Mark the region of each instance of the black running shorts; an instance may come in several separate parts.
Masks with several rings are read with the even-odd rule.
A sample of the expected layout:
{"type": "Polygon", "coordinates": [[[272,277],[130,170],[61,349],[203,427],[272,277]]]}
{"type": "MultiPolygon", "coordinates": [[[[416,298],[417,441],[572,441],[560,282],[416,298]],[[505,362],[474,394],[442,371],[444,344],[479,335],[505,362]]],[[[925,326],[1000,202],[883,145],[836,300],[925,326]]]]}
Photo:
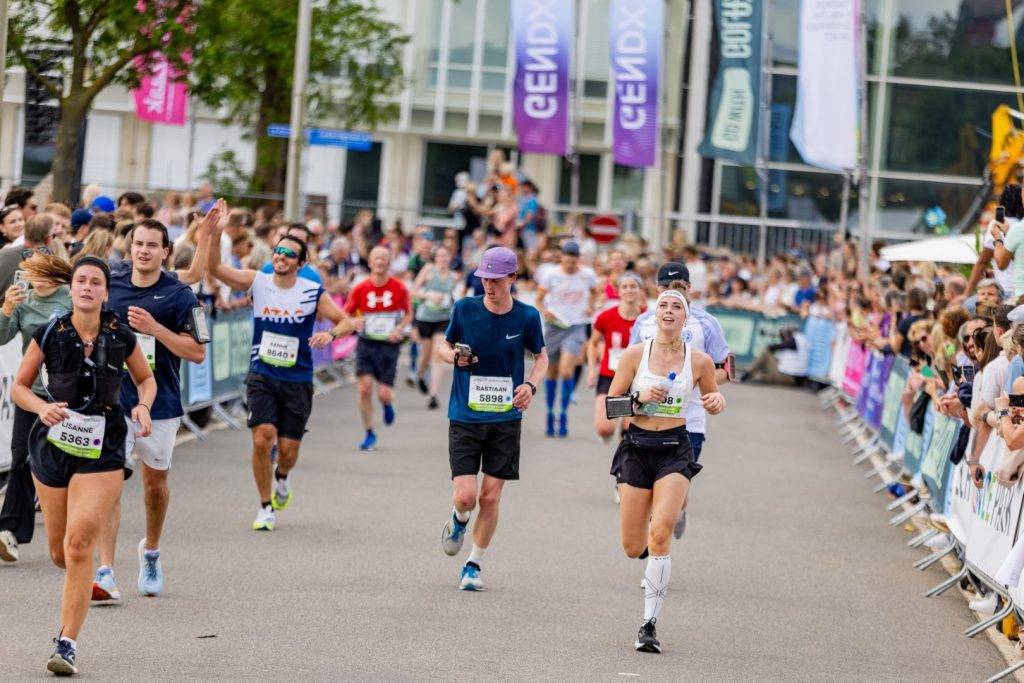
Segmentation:
{"type": "Polygon", "coordinates": [[[596,383],[596,387],[595,391],[596,395],[607,395],[609,392],[613,378],[601,375],[599,375],[596,383]]]}
{"type": "Polygon", "coordinates": [[[356,354],[356,376],[372,375],[378,383],[388,386],[394,386],[401,345],[359,338],[357,343],[356,354]]]}
{"type": "Polygon", "coordinates": [[[521,431],[521,418],[507,421],[484,423],[474,423],[450,421],[449,432],[449,452],[452,477],[467,475],[476,475],[480,472],[498,479],[511,480],[519,480],[519,466],[521,431]]]}
{"type": "Polygon", "coordinates": [[[421,340],[428,341],[436,334],[445,334],[449,324],[448,320],[434,322],[415,320],[414,324],[421,340]]]}
{"type": "Polygon", "coordinates": [[[621,442],[615,453],[610,473],[616,478],[617,482],[644,489],[652,489],[656,481],[670,474],[679,473],[689,480],[696,476],[703,467],[693,460],[690,441],[685,426],[663,431],[654,431],[644,430],[631,425],[623,434],[621,442]]]}
{"type": "Polygon", "coordinates": [[[102,450],[99,459],[84,458],[68,454],[52,445],[47,439],[49,428],[37,419],[31,427],[28,437],[29,465],[32,473],[43,485],[55,488],[67,488],[73,475],[123,470],[125,465],[125,434],[124,421],[119,411],[108,418],[108,427],[105,433],[102,450]],[[118,425],[109,425],[109,421],[116,421],[118,425]]]}
{"type": "Polygon", "coordinates": [[[248,408],[248,427],[252,428],[263,424],[275,425],[279,436],[299,441],[303,438],[312,408],[313,384],[308,382],[287,382],[268,377],[258,373],[250,372],[246,379],[246,400],[248,408]]]}

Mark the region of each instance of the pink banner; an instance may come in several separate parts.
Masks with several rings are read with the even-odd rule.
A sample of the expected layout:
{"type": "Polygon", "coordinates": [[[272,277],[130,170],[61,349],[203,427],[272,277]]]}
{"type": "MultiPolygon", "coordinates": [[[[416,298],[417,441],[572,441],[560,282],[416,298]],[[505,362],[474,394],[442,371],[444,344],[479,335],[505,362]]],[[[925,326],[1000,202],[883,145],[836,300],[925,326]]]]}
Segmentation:
{"type": "MultiPolygon", "coordinates": [[[[154,57],[151,74],[141,76],[140,87],[133,92],[137,117],[143,120],[168,125],[183,126],[185,123],[188,103],[187,84],[184,80],[175,80],[179,75],[173,66],[161,53],[154,57]]],[[[141,62],[137,61],[136,68],[141,70],[141,62]]]]}
{"type": "Polygon", "coordinates": [[[845,371],[842,389],[847,396],[854,397],[858,396],[866,361],[869,355],[864,349],[861,343],[855,341],[850,344],[845,371]]]}

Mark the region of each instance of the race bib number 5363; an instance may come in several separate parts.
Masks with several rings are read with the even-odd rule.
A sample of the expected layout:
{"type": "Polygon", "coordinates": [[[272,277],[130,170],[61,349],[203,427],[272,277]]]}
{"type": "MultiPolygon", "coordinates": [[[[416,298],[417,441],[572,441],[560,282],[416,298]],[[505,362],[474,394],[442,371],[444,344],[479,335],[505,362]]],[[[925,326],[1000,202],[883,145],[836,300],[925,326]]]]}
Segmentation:
{"type": "Polygon", "coordinates": [[[70,455],[88,459],[99,459],[102,451],[105,429],[105,418],[101,416],[87,416],[68,410],[68,417],[61,422],[49,428],[47,441],[55,447],[70,455]]]}

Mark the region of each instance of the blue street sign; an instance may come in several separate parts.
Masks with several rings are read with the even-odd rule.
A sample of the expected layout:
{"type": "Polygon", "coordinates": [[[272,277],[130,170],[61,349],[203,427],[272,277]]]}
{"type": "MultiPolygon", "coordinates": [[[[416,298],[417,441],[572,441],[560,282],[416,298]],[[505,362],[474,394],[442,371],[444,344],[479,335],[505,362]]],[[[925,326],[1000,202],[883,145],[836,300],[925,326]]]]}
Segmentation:
{"type": "MultiPolygon", "coordinates": [[[[339,147],[357,151],[370,151],[372,144],[370,133],[332,129],[310,128],[306,130],[306,140],[309,145],[339,147]]],[[[286,124],[269,124],[267,131],[269,137],[287,138],[290,134],[290,126],[286,124]]]]}

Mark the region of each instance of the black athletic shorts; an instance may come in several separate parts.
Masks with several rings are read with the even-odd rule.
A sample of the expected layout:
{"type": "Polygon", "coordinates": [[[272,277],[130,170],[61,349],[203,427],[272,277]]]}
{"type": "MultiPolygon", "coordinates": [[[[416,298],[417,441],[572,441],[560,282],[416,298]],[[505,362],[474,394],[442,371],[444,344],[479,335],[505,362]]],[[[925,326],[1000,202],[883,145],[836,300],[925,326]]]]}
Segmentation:
{"type": "Polygon", "coordinates": [[[68,454],[52,445],[47,439],[49,428],[37,419],[29,431],[28,440],[29,462],[32,473],[44,485],[55,488],[67,488],[73,475],[123,470],[125,466],[125,443],[126,429],[119,410],[116,415],[108,418],[108,427],[104,436],[103,447],[99,459],[89,459],[68,454]],[[120,424],[120,428],[110,425],[110,420],[114,420],[120,424]]]}
{"type": "Polygon", "coordinates": [[[372,375],[378,383],[389,386],[394,386],[401,345],[359,338],[356,349],[356,376],[372,375]]]}
{"type": "Polygon", "coordinates": [[[613,378],[599,375],[597,381],[595,391],[596,395],[607,395],[609,392],[613,378]]]}
{"type": "Polygon", "coordinates": [[[251,428],[264,424],[270,424],[276,427],[278,435],[288,439],[299,440],[303,438],[312,408],[313,384],[309,382],[285,382],[258,373],[250,372],[246,379],[246,401],[248,409],[247,427],[251,428]]]}
{"type": "Polygon", "coordinates": [[[518,480],[521,432],[521,418],[507,421],[484,423],[475,423],[450,421],[449,432],[449,453],[452,478],[464,475],[477,475],[481,470],[485,474],[502,480],[518,480]]]}
{"type": "Polygon", "coordinates": [[[433,335],[438,334],[445,334],[449,324],[448,320],[433,322],[415,320],[414,324],[420,339],[426,341],[430,340],[433,335]]]}
{"type": "Polygon", "coordinates": [[[690,441],[685,426],[662,431],[654,431],[644,430],[631,425],[623,434],[621,442],[615,453],[610,473],[615,477],[618,483],[624,483],[641,489],[653,489],[655,481],[673,473],[679,473],[689,480],[696,476],[703,467],[693,460],[690,441]]]}

